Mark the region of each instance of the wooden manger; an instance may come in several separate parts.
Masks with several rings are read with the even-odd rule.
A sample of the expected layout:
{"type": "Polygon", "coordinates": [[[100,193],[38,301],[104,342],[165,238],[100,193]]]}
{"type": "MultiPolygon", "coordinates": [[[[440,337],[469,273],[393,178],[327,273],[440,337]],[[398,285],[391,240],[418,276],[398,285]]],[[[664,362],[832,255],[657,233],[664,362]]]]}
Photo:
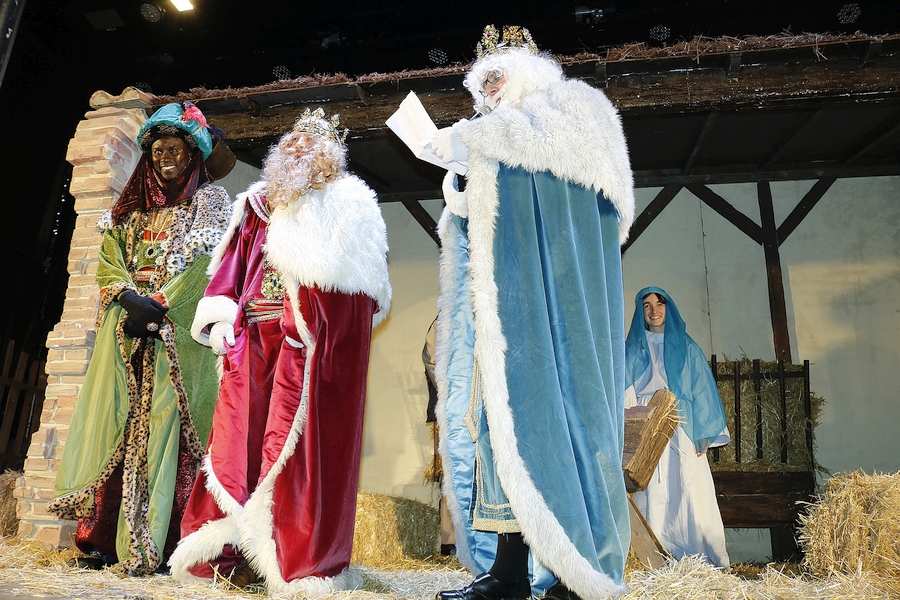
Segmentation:
{"type": "Polygon", "coordinates": [[[803,503],[811,501],[815,488],[817,466],[814,457],[813,429],[822,401],[810,393],[809,361],[796,365],[782,362],[762,363],[759,359],[721,362],[713,354],[711,364],[724,405],[732,442],[725,447],[712,449],[709,454],[718,502],[725,527],[733,528],[768,528],[771,536],[772,560],[781,562],[800,558],[796,535],[803,503]]]}

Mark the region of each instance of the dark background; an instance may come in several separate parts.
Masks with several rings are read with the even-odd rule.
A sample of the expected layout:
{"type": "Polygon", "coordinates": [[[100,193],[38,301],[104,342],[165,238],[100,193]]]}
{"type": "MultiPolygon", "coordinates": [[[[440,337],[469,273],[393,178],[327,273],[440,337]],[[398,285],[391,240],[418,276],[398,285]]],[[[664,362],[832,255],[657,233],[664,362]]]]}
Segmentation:
{"type": "MultiPolygon", "coordinates": [[[[474,47],[485,24],[520,24],[529,28],[539,47],[557,54],[603,53],[605,49],[627,43],[670,44],[697,36],[763,36],[792,32],[885,34],[900,32],[900,0],[841,1],[705,0],[686,1],[632,0],[589,2],[512,0],[435,2],[337,0],[308,2],[284,0],[194,0],[195,10],[179,14],[167,0],[153,2],[166,12],[156,24],[142,18],[139,0],[26,0],[11,48],[7,69],[0,85],[0,161],[2,214],[0,218],[2,307],[0,311],[0,341],[15,339],[18,347],[34,355],[43,354],[46,335],[58,320],[66,289],[68,244],[76,216],[67,189],[72,167],[65,162],[67,143],[88,107],[89,96],[99,88],[115,95],[130,85],[161,96],[200,87],[210,89],[261,85],[279,79],[326,73],[362,74],[427,68],[474,59],[474,47]]],[[[14,0],[0,0],[0,6],[12,6],[14,0]]]]}

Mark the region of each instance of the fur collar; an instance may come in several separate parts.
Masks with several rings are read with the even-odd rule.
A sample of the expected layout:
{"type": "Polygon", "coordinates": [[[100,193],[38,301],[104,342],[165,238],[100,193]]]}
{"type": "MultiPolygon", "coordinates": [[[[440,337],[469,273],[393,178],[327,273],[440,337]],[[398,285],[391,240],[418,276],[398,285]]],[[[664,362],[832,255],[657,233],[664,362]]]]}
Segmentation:
{"type": "Polygon", "coordinates": [[[386,315],[390,305],[391,295],[386,256],[388,249],[386,229],[375,194],[360,178],[348,175],[307,195],[303,200],[273,210],[269,221],[265,250],[270,261],[284,276],[289,287],[315,287],[327,291],[335,290],[350,294],[363,293],[379,302],[374,324],[380,322],[386,315]]]}
{"type": "Polygon", "coordinates": [[[227,230],[221,241],[215,248],[212,254],[210,263],[207,268],[207,275],[212,276],[218,268],[231,240],[235,234],[235,232],[240,230],[247,208],[247,199],[254,194],[265,193],[265,181],[257,181],[250,186],[246,191],[237,195],[233,210],[232,217],[227,230]]]}
{"type": "MultiPolygon", "coordinates": [[[[625,241],[634,218],[634,195],[633,178],[625,139],[617,110],[602,92],[579,80],[565,80],[550,88],[533,92],[523,97],[516,106],[502,105],[486,116],[460,124],[460,133],[469,153],[469,179],[497,170],[491,163],[498,161],[512,167],[521,167],[532,172],[549,171],[559,178],[603,193],[616,207],[620,218],[619,231],[621,244],[625,241]]],[[[470,190],[470,210],[474,199],[470,190]]]]}

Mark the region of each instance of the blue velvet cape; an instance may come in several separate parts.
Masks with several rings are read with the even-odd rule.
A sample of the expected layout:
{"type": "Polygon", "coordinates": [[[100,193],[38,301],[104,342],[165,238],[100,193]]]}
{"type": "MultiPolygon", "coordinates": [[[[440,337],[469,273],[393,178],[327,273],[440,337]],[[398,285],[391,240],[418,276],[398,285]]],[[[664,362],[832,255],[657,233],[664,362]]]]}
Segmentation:
{"type": "MultiPolygon", "coordinates": [[[[470,406],[473,366],[476,361],[482,380],[481,398],[491,436],[492,465],[533,556],[574,590],[597,590],[605,576],[620,584],[630,543],[630,526],[621,463],[623,440],[623,403],[625,384],[624,309],[617,211],[603,195],[545,172],[534,173],[500,163],[496,175],[498,202],[493,217],[471,211],[467,220],[446,212],[441,223],[442,249],[442,282],[438,340],[439,395],[439,414],[446,494],[450,490],[459,509],[456,518],[457,540],[474,571],[491,568],[497,536],[471,529],[476,428],[465,418],[470,406]]],[[[535,567],[535,592],[547,584],[545,570],[535,567]]]]}

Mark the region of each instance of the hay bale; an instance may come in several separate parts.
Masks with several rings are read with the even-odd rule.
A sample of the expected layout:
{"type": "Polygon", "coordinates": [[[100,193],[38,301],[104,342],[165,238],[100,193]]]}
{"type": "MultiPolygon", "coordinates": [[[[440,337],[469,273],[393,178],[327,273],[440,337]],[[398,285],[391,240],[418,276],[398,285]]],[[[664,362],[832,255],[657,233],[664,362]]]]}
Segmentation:
{"type": "Polygon", "coordinates": [[[399,566],[410,560],[422,560],[434,555],[439,541],[440,529],[440,517],[437,509],[414,500],[364,492],[358,492],[356,523],[352,557],[352,563],[372,567],[399,566]]]}
{"type": "MultiPolygon", "coordinates": [[[[713,452],[709,453],[711,470],[717,471],[791,472],[810,471],[813,461],[806,443],[806,422],[803,379],[799,377],[785,378],[786,416],[786,439],[787,463],[781,463],[782,438],[780,381],[776,375],[779,364],[775,361],[760,361],[760,370],[764,376],[760,379],[759,391],[755,389],[751,375],[753,371],[753,360],[743,356],[738,363],[740,385],[742,434],[741,443],[741,462],[736,462],[735,442],[716,449],[719,460],[712,460],[713,452]],[[757,407],[761,418],[762,457],[757,457],[757,407]]],[[[734,363],[726,358],[717,364],[718,390],[722,399],[727,422],[733,433],[735,416],[734,363]]],[[[825,401],[811,393],[811,421],[814,433],[825,401]]],[[[795,373],[803,370],[803,365],[785,363],[785,373],[795,373]]],[[[815,464],[816,470],[825,471],[820,465],[815,464]]]]}
{"type": "Polygon", "coordinates": [[[800,519],[802,524],[798,540],[805,553],[804,567],[817,576],[871,572],[900,581],[900,472],[890,475],[881,474],[869,475],[860,471],[833,477],[825,484],[824,491],[800,519]]]}
{"type": "Polygon", "coordinates": [[[7,537],[13,536],[17,533],[19,520],[17,516],[16,509],[17,502],[14,496],[14,491],[18,478],[23,474],[20,472],[9,470],[0,475],[0,535],[7,537]]]}

